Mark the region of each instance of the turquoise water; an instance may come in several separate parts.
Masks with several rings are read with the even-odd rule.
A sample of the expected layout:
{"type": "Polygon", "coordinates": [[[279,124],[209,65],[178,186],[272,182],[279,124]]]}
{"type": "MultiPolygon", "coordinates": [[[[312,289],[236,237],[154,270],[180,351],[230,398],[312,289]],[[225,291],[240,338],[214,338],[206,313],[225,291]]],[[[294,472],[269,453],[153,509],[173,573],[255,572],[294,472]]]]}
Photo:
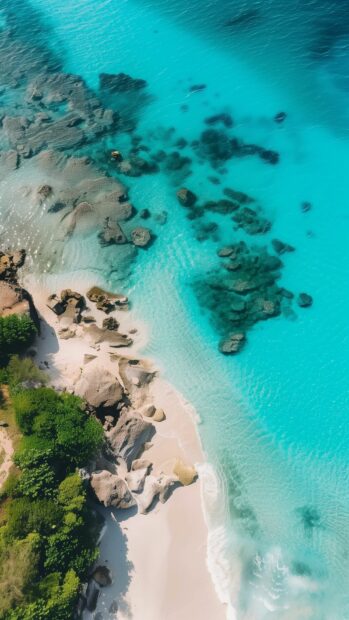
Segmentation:
{"type": "MultiPolygon", "coordinates": [[[[348,159],[349,21],[344,3],[311,2],[306,8],[299,3],[264,2],[201,4],[155,2],[151,5],[141,0],[95,1],[34,0],[16,13],[5,1],[2,28],[13,19],[26,45],[41,44],[62,61],[64,71],[80,74],[92,88],[98,89],[98,73],[122,71],[147,80],[150,97],[139,109],[137,132],[152,149],[173,149],[174,138],[197,139],[206,116],[225,111],[233,115],[237,137],[280,152],[280,163],[273,167],[254,157],[232,159],[224,164],[221,187],[211,183],[207,177],[218,174],[206,163],[194,159],[187,180],[163,173],[122,180],[129,186],[131,200],[137,209],[148,208],[154,213],[168,212],[166,225],[147,221],[158,237],[151,247],[139,254],[123,287],[130,294],[136,314],[150,326],[150,340],[145,352],[157,360],[170,381],[193,403],[201,419],[200,432],[209,460],[220,474],[221,485],[216,502],[209,501],[210,564],[220,596],[229,603],[230,616],[242,620],[343,620],[349,617],[347,585],[349,574],[349,425],[348,284],[349,246],[348,209],[349,188],[348,159]],[[297,251],[285,257],[281,283],[295,292],[310,291],[315,304],[308,310],[297,309],[294,320],[283,316],[254,326],[241,355],[225,359],[217,350],[218,337],[206,310],[199,306],[191,283],[217,265],[216,247],[235,239],[230,220],[222,216],[206,216],[219,224],[219,240],[196,241],[192,224],[175,198],[176,190],[183,182],[206,200],[220,198],[222,186],[234,187],[256,197],[273,224],[272,234],[248,241],[261,246],[277,236],[295,245],[297,251]],[[236,26],[223,24],[250,9],[260,12],[236,26]],[[284,124],[275,124],[273,116],[283,109],[288,115],[284,124]],[[310,200],[313,210],[303,214],[299,204],[310,200]],[[206,84],[205,90],[193,93],[188,88],[194,84],[206,84]],[[175,138],[165,131],[175,127],[175,138]]],[[[97,250],[94,234],[68,243],[62,263],[50,259],[50,247],[44,247],[48,271],[73,271],[80,275],[91,269],[110,286],[120,287],[112,250],[97,250]]],[[[127,146],[127,135],[101,138],[100,144],[84,148],[82,152],[127,146]]],[[[5,239],[22,243],[20,223],[10,230],[17,206],[13,203],[5,239]]],[[[5,213],[9,189],[2,181],[0,209],[5,213]]],[[[181,153],[193,157],[188,146],[181,153]]],[[[25,165],[16,178],[25,175],[25,165]]]]}

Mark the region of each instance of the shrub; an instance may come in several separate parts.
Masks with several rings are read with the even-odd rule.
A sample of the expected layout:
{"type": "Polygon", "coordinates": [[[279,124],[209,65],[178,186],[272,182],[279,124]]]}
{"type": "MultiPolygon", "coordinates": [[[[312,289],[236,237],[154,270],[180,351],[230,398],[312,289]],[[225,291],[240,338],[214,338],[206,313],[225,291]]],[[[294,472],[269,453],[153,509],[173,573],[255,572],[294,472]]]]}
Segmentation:
{"type": "Polygon", "coordinates": [[[59,486],[58,495],[58,501],[63,508],[64,511],[81,513],[85,505],[86,499],[86,494],[84,489],[83,482],[77,472],[71,475],[70,475],[63,480],[59,486]]]}
{"type": "Polygon", "coordinates": [[[18,315],[14,314],[0,318],[0,352],[5,355],[23,351],[32,343],[37,332],[37,330],[34,323],[30,317],[26,315],[18,315]]]}
{"type": "Polygon", "coordinates": [[[28,358],[21,358],[17,355],[12,355],[7,366],[7,381],[11,386],[13,388],[24,382],[32,382],[44,384],[47,383],[47,375],[36,366],[32,359],[28,358]]]}
{"type": "Polygon", "coordinates": [[[10,540],[25,538],[29,533],[34,532],[43,535],[50,535],[59,525],[63,517],[62,509],[53,501],[44,499],[31,501],[31,499],[25,497],[11,500],[8,507],[8,522],[6,528],[6,538],[10,540]]]}
{"type": "Polygon", "coordinates": [[[13,399],[17,422],[24,435],[35,437],[39,441],[39,445],[50,447],[58,467],[62,467],[65,474],[86,464],[96,452],[102,443],[103,431],[101,424],[91,417],[83,410],[81,400],[70,394],[58,394],[50,388],[41,388],[37,389],[24,390],[15,395],[13,399]]]}
{"type": "Polygon", "coordinates": [[[37,577],[38,573],[39,555],[39,544],[38,535],[34,534],[29,534],[24,540],[18,541],[13,544],[3,547],[0,553],[0,617],[13,606],[21,602],[37,577]]]}
{"type": "Polygon", "coordinates": [[[51,464],[44,462],[31,467],[29,467],[24,470],[17,485],[17,493],[35,499],[46,497],[47,498],[53,498],[55,494],[56,480],[56,476],[51,464]]]}

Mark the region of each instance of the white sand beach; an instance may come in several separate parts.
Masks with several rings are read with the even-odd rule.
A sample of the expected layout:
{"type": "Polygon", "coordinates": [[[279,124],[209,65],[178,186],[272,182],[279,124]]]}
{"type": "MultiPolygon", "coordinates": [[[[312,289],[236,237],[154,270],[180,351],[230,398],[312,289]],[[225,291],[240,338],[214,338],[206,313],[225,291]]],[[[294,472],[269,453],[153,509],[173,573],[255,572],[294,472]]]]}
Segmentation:
{"type": "MultiPolygon", "coordinates": [[[[109,567],[113,578],[112,585],[102,589],[95,612],[84,612],[84,619],[116,620],[223,620],[226,616],[225,609],[218,599],[207,566],[207,530],[202,507],[200,477],[193,485],[177,487],[165,504],[159,503],[147,514],[138,514],[136,508],[125,510],[99,509],[106,520],[102,535],[98,564],[109,567]]],[[[164,410],[166,419],[155,423],[156,433],[144,456],[152,462],[154,473],[170,473],[178,459],[187,465],[196,465],[198,472],[205,461],[195,423],[195,413],[174,388],[157,375],[150,385],[150,397],[155,406],[164,410]]],[[[38,339],[37,362],[50,373],[54,386],[69,388],[84,364],[84,354],[96,355],[102,366],[115,374],[117,366],[110,355],[111,350],[106,343],[91,346],[78,327],[75,337],[66,340],[58,339],[59,318],[46,306],[47,295],[58,291],[44,290],[29,276],[25,283],[43,320],[42,333],[38,339]]],[[[146,326],[133,321],[132,312],[118,310],[112,313],[120,324],[119,331],[126,334],[132,333],[133,345],[119,350],[114,348],[112,353],[129,357],[136,356],[147,339],[146,326]]],[[[96,318],[98,325],[106,315],[90,304],[88,313],[96,318]]],[[[86,294],[86,283],[80,285],[75,281],[65,283],[81,293],[86,294]]]]}

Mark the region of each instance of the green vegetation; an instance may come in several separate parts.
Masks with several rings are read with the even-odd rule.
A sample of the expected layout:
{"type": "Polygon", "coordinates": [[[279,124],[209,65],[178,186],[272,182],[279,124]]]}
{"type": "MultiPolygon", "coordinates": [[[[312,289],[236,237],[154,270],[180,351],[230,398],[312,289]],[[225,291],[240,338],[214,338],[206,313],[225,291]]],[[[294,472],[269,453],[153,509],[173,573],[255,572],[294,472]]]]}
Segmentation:
{"type": "Polygon", "coordinates": [[[8,363],[5,371],[6,375],[6,380],[11,386],[15,387],[24,382],[35,382],[43,384],[47,384],[47,375],[37,367],[33,361],[29,358],[21,358],[17,355],[12,355],[8,363]]]}
{"type": "Polygon", "coordinates": [[[34,323],[30,317],[25,315],[18,315],[14,314],[9,316],[0,317],[0,351],[2,356],[3,356],[24,351],[32,342],[37,332],[37,330],[34,323]]]}
{"type": "MultiPolygon", "coordinates": [[[[36,375],[37,370],[31,361],[12,358],[6,370],[16,424],[23,435],[17,443],[14,460],[16,467],[5,483],[0,500],[0,620],[73,620],[81,583],[86,577],[90,567],[97,555],[96,546],[96,528],[90,528],[93,522],[88,504],[84,485],[77,471],[91,459],[102,443],[103,430],[100,424],[85,411],[82,401],[73,395],[56,393],[52,388],[23,389],[22,382],[29,379],[41,380],[43,375],[36,375]]],[[[8,386],[3,388],[3,396],[9,409],[8,386]]]]}

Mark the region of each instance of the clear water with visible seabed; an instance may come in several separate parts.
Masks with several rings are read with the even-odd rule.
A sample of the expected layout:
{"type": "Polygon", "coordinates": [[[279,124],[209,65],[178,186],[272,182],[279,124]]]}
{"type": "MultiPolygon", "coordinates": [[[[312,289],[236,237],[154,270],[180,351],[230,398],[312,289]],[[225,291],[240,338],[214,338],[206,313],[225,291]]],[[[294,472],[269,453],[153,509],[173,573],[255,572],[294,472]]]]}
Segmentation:
{"type": "MultiPolygon", "coordinates": [[[[201,418],[200,433],[208,458],[220,474],[221,484],[218,499],[209,497],[211,475],[207,472],[210,536],[209,561],[220,596],[229,603],[230,617],[240,620],[344,620],[349,618],[349,319],[349,172],[349,9],[347,3],[322,0],[302,1],[217,1],[119,0],[32,0],[28,2],[4,2],[1,28],[11,16],[28,42],[33,35],[62,59],[64,70],[81,75],[93,89],[98,87],[99,72],[123,72],[147,80],[151,99],[139,112],[138,135],[164,149],[167,128],[174,127],[176,136],[194,141],[203,129],[205,116],[227,111],[234,117],[235,134],[246,140],[280,152],[280,163],[271,167],[255,157],[232,159],[225,164],[220,183],[255,196],[274,225],[272,232],[255,243],[265,243],[278,236],[296,247],[296,252],[283,257],[282,285],[296,292],[307,291],[314,297],[313,307],[297,311],[293,321],[283,316],[257,324],[249,334],[248,344],[239,356],[226,358],[218,352],[216,332],[205,309],[199,306],[191,282],[217,264],[216,249],[234,238],[231,222],[218,215],[219,240],[196,241],[192,224],[175,198],[176,180],[162,173],[126,180],[134,206],[168,214],[166,225],[151,224],[158,236],[153,246],[140,254],[123,289],[131,296],[136,314],[150,326],[150,338],[146,352],[160,363],[166,376],[195,407],[201,418]],[[284,123],[276,124],[272,117],[282,110],[288,114],[284,123]],[[304,214],[299,206],[308,200],[313,209],[304,214]],[[201,91],[189,92],[192,84],[205,84],[201,91]]],[[[90,244],[82,243],[58,270],[82,275],[90,268],[110,286],[118,286],[113,269],[106,266],[102,252],[96,255],[90,244]]],[[[194,158],[186,184],[204,199],[217,199],[220,189],[207,178],[217,172],[194,158]]],[[[115,147],[115,138],[105,141],[105,148],[115,147]]]]}

